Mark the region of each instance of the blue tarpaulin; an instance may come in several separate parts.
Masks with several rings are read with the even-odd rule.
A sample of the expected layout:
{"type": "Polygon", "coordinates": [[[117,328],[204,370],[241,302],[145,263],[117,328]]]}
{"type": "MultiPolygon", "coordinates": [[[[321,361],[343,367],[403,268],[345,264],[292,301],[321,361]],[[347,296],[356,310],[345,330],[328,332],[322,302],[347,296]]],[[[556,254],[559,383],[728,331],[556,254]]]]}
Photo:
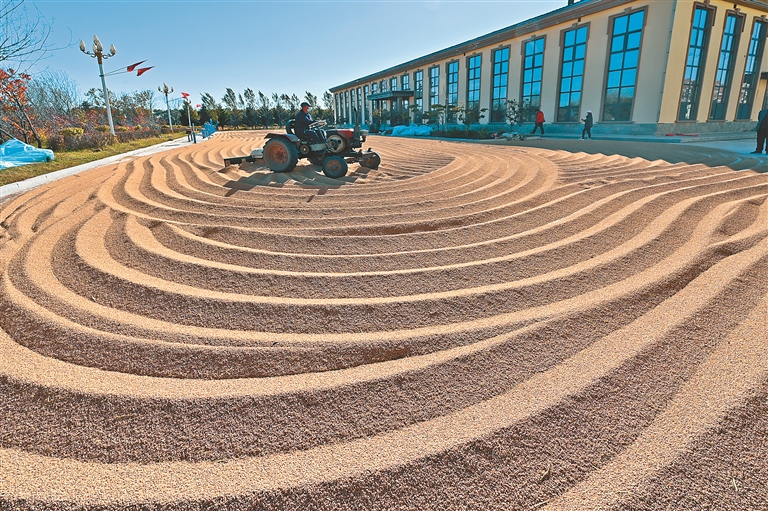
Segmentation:
{"type": "Polygon", "coordinates": [[[47,149],[39,149],[24,143],[17,139],[12,139],[0,145],[0,169],[8,168],[28,164],[55,160],[54,151],[47,149]]]}

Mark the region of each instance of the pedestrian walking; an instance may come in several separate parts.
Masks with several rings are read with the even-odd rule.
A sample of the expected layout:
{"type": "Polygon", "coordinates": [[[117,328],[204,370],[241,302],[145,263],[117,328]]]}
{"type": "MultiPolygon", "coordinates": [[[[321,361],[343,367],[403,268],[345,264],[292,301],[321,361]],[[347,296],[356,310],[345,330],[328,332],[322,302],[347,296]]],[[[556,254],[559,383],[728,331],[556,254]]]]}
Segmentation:
{"type": "Polygon", "coordinates": [[[581,138],[583,141],[586,134],[591,141],[592,138],[591,131],[593,124],[593,118],[592,111],[588,109],[586,116],[582,121],[584,123],[584,127],[582,133],[581,138]]]}
{"type": "Polygon", "coordinates": [[[533,130],[531,133],[532,135],[536,133],[536,130],[540,128],[541,132],[541,135],[544,135],[544,130],[543,126],[545,119],[543,112],[539,109],[538,109],[535,116],[535,125],[533,130]]]}
{"type": "Polygon", "coordinates": [[[757,125],[755,129],[757,132],[757,145],[756,150],[751,153],[753,154],[762,154],[764,150],[768,154],[768,147],[766,147],[766,141],[768,138],[768,109],[764,109],[759,112],[757,125]]]}

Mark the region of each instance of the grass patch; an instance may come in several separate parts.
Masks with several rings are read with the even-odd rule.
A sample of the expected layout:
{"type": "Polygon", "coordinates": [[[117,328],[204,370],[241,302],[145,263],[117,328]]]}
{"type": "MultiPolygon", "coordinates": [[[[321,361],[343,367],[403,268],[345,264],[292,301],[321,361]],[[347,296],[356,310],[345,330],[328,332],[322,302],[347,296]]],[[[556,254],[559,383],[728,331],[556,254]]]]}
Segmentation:
{"type": "Polygon", "coordinates": [[[23,165],[0,170],[0,186],[24,180],[33,177],[91,162],[112,156],[155,145],[175,139],[187,137],[186,133],[175,133],[153,138],[143,139],[111,145],[102,150],[95,150],[91,149],[78,151],[55,153],[55,161],[49,162],[23,165]]]}

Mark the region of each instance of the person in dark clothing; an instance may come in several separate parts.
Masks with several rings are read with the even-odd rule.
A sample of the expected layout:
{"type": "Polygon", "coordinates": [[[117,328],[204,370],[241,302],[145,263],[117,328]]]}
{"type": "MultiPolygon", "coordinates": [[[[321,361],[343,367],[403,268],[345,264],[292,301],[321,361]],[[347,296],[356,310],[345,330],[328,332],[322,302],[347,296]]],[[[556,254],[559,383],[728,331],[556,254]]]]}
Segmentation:
{"type": "Polygon", "coordinates": [[[544,130],[543,125],[545,121],[544,115],[542,111],[540,109],[536,111],[535,120],[535,125],[532,132],[531,133],[532,135],[536,133],[537,129],[541,129],[541,134],[544,135],[544,130]]]}
{"type": "Polygon", "coordinates": [[[593,125],[593,118],[591,110],[588,110],[585,119],[582,119],[582,122],[584,122],[584,127],[582,133],[581,138],[583,141],[586,134],[591,141],[592,138],[591,133],[591,129],[593,125]]]}
{"type": "Polygon", "coordinates": [[[306,129],[315,122],[309,113],[310,104],[306,102],[301,102],[301,110],[295,115],[294,132],[301,140],[308,140],[311,142],[322,142],[322,138],[315,131],[306,129]]]}
{"type": "Polygon", "coordinates": [[[768,109],[764,109],[759,112],[758,121],[756,128],[757,134],[757,145],[756,150],[751,153],[754,154],[762,154],[764,150],[768,154],[768,147],[766,147],[766,141],[768,138],[768,114],[768,109]]]}

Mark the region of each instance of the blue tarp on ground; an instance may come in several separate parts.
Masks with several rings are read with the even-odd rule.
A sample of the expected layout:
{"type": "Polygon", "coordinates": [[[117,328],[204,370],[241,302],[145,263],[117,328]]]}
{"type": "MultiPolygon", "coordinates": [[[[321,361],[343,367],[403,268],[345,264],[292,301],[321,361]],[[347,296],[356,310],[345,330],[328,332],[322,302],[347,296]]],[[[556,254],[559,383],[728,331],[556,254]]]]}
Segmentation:
{"type": "Polygon", "coordinates": [[[54,151],[47,149],[39,149],[24,143],[17,139],[12,139],[0,145],[0,169],[8,168],[28,164],[55,160],[54,151]]]}

